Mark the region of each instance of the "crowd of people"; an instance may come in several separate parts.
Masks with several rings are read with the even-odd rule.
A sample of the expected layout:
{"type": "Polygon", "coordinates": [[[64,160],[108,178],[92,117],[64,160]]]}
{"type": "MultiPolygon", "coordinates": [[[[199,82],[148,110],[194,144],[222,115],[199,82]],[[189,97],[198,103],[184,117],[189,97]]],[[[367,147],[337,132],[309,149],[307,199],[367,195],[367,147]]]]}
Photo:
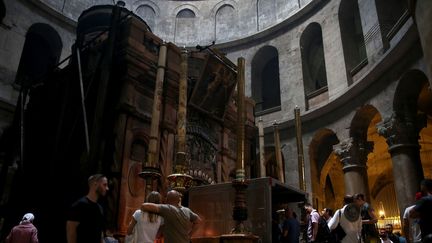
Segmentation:
{"type": "MultiPolygon", "coordinates": [[[[190,209],[181,205],[181,200],[182,194],[174,190],[170,190],[166,196],[166,204],[162,204],[162,196],[156,191],[150,192],[145,201],[133,214],[128,227],[126,241],[133,243],[152,243],[163,236],[164,242],[189,243],[192,235],[195,232],[197,224],[201,221],[200,217],[190,209]]],[[[103,209],[98,200],[102,197],[104,197],[109,189],[107,177],[101,174],[96,174],[88,177],[88,193],[73,203],[67,216],[66,227],[66,235],[68,243],[118,243],[119,241],[107,233],[103,209]]],[[[38,243],[38,233],[37,228],[33,225],[34,215],[31,213],[26,213],[23,217],[20,223],[12,229],[6,239],[6,243],[38,243]]]]}
{"type": "Polygon", "coordinates": [[[335,211],[329,208],[324,208],[320,213],[309,203],[304,203],[304,208],[306,215],[305,219],[301,221],[292,216],[293,212],[290,208],[285,209],[285,217],[278,227],[273,227],[273,242],[278,242],[283,243],[287,242],[294,243],[300,242],[313,243],[379,243],[432,243],[432,179],[424,179],[421,183],[420,191],[416,195],[414,204],[406,208],[403,218],[403,235],[399,232],[393,232],[393,224],[386,224],[381,228],[377,227],[378,218],[373,207],[367,202],[364,194],[346,195],[344,198],[344,205],[335,211]],[[300,237],[300,226],[302,222],[304,226],[304,232],[303,237],[300,237]]]}
{"type": "MultiPolygon", "coordinates": [[[[344,199],[344,205],[335,211],[329,208],[324,208],[320,213],[309,203],[304,203],[304,211],[306,215],[303,221],[298,220],[295,212],[290,208],[285,208],[282,220],[277,215],[273,214],[272,242],[279,243],[297,243],[301,241],[308,243],[408,243],[432,243],[432,179],[423,179],[420,190],[415,196],[415,203],[407,208],[403,215],[403,236],[398,232],[393,232],[393,224],[386,224],[384,228],[377,229],[378,218],[372,206],[367,202],[364,194],[346,195],[344,199]],[[301,234],[301,221],[304,226],[304,235],[301,234]]],[[[189,243],[201,220],[199,216],[190,209],[181,205],[182,194],[172,189],[166,196],[166,203],[162,205],[162,196],[156,191],[150,192],[144,203],[133,214],[127,230],[126,243],[153,243],[162,237],[166,243],[189,243]]],[[[106,234],[105,223],[103,208],[98,202],[101,197],[105,196],[108,190],[108,178],[101,174],[97,174],[89,177],[88,182],[88,193],[73,204],[69,212],[66,224],[67,243],[109,243],[118,241],[106,234]]],[[[6,243],[38,243],[37,229],[33,224],[35,216],[31,213],[26,213],[18,225],[12,229],[6,239],[6,243]]]]}

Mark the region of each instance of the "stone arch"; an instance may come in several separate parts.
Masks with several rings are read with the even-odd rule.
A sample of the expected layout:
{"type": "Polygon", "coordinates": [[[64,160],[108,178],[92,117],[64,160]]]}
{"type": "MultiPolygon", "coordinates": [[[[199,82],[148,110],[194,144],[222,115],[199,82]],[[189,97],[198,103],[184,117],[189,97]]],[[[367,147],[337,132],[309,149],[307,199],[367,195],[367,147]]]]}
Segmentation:
{"type": "Polygon", "coordinates": [[[132,9],[137,9],[141,6],[146,5],[152,8],[155,13],[155,17],[159,17],[160,15],[160,9],[158,5],[156,4],[151,0],[141,0],[134,2],[132,6],[132,9]]]}
{"type": "MultiPolygon", "coordinates": [[[[321,94],[327,91],[327,79],[325,61],[323,43],[321,26],[315,22],[310,24],[309,24],[303,32],[300,38],[300,45],[302,61],[303,81],[306,100],[306,108],[308,109],[317,105],[324,99],[322,97],[316,100],[315,98],[321,94]]],[[[327,96],[325,100],[328,100],[328,94],[327,96]]]]}
{"type": "Polygon", "coordinates": [[[271,46],[265,46],[260,48],[253,58],[251,66],[252,66],[252,86],[252,96],[256,103],[256,107],[255,108],[257,112],[266,112],[264,113],[280,110],[281,101],[280,94],[279,60],[278,51],[275,47],[271,46]]]}
{"type": "Polygon", "coordinates": [[[352,139],[352,143],[355,148],[352,150],[356,152],[351,154],[352,160],[356,165],[365,166],[364,175],[364,191],[363,192],[369,200],[372,200],[370,191],[371,192],[373,185],[383,172],[383,168],[389,169],[391,171],[391,165],[390,156],[388,152],[388,147],[385,140],[378,134],[376,125],[382,121],[381,115],[377,109],[370,104],[359,107],[357,110],[351,121],[349,131],[349,135],[352,139]]]}
{"type": "Polygon", "coordinates": [[[428,87],[428,80],[426,76],[422,71],[416,70],[411,70],[404,74],[401,78],[396,89],[393,102],[393,109],[396,114],[407,113],[413,114],[417,113],[417,109],[418,101],[420,94],[426,85],[428,87]]]}
{"type": "Polygon", "coordinates": [[[357,72],[365,65],[367,64],[367,57],[365,44],[363,32],[361,22],[360,13],[357,1],[347,0],[342,0],[340,4],[338,13],[342,42],[345,64],[348,80],[348,85],[352,84],[352,76],[357,72]]]}
{"type": "Polygon", "coordinates": [[[196,19],[198,11],[194,11],[196,7],[190,7],[193,5],[181,5],[177,10],[175,16],[176,16],[175,21],[175,30],[174,41],[178,44],[183,44],[192,43],[195,38],[197,31],[197,23],[196,19]]]}
{"type": "Polygon", "coordinates": [[[368,129],[371,123],[374,118],[379,112],[378,111],[374,106],[370,105],[366,105],[359,108],[351,121],[350,129],[349,133],[350,137],[352,137],[358,140],[367,141],[368,129]]]}
{"type": "Polygon", "coordinates": [[[233,0],[223,0],[218,3],[211,9],[210,16],[216,16],[217,13],[221,7],[225,5],[229,5],[237,11],[239,9],[238,6],[237,2],[233,0]]]}
{"type": "Polygon", "coordinates": [[[432,178],[432,144],[432,119],[432,94],[427,76],[421,70],[410,70],[402,76],[396,89],[393,102],[393,108],[396,116],[403,117],[414,117],[418,125],[424,126],[424,128],[418,127],[420,129],[419,133],[420,155],[421,163],[425,178],[432,178]],[[418,116],[418,114],[426,114],[422,115],[418,116]],[[422,124],[424,122],[427,124],[422,124]]]}
{"type": "Polygon", "coordinates": [[[154,8],[149,5],[145,4],[138,6],[135,11],[135,13],[145,21],[150,28],[150,30],[154,30],[155,26],[156,11],[155,12],[154,8]]]}
{"type": "Polygon", "coordinates": [[[177,13],[176,18],[195,18],[196,16],[195,12],[189,9],[185,8],[186,9],[183,9],[177,13]]]}
{"type": "Polygon", "coordinates": [[[343,197],[343,177],[341,165],[337,161],[333,151],[333,145],[339,144],[339,140],[336,134],[330,129],[325,128],[317,131],[314,135],[309,145],[309,151],[311,178],[313,196],[313,202],[319,202],[320,205],[313,205],[316,207],[329,207],[336,208],[336,202],[340,201],[343,197]],[[332,198],[326,198],[325,194],[333,194],[332,198]]]}
{"type": "Polygon", "coordinates": [[[225,40],[232,40],[235,35],[237,27],[237,14],[235,8],[230,4],[225,4],[221,6],[220,6],[215,15],[215,41],[218,42],[225,40]]]}
{"type": "Polygon", "coordinates": [[[403,0],[375,0],[376,10],[377,8],[378,20],[380,29],[382,37],[384,41],[384,45],[388,44],[388,42],[394,35],[404,21],[400,20],[404,18],[407,19],[408,15],[408,8],[407,1],[403,0]]]}
{"type": "Polygon", "coordinates": [[[381,115],[377,109],[371,105],[365,105],[358,109],[353,117],[350,128],[350,135],[354,140],[353,144],[359,148],[359,152],[356,156],[367,156],[366,165],[366,174],[364,175],[367,179],[366,182],[367,188],[366,195],[370,204],[376,209],[376,213],[383,214],[383,208],[386,208],[386,217],[397,218],[399,217],[399,206],[396,197],[395,187],[394,168],[393,162],[389,152],[388,153],[389,148],[385,139],[377,133],[377,126],[382,120],[381,115]],[[365,154],[362,155],[362,150],[363,148],[367,150],[365,154]],[[367,148],[372,145],[374,147],[367,148]]]}
{"type": "Polygon", "coordinates": [[[42,82],[44,77],[50,72],[51,72],[58,62],[60,57],[63,46],[61,38],[57,31],[54,28],[47,24],[42,23],[32,24],[27,33],[16,77],[15,82],[27,88],[34,84],[42,82]]]}
{"type": "Polygon", "coordinates": [[[195,16],[196,17],[200,17],[200,12],[198,8],[194,5],[190,4],[181,4],[173,10],[173,12],[171,16],[175,16],[177,17],[180,12],[184,10],[189,10],[193,12],[195,16]]]}

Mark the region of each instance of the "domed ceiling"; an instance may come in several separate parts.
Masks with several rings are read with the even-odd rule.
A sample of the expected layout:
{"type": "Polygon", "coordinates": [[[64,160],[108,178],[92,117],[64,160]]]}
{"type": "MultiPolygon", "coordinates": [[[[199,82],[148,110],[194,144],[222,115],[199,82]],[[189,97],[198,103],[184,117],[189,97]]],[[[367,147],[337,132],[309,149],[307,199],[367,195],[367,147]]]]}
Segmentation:
{"type": "MultiPolygon", "coordinates": [[[[322,1],[302,0],[189,0],[124,0],[125,7],[141,17],[149,25],[153,32],[161,38],[167,41],[173,42],[178,45],[193,46],[200,44],[205,45],[214,41],[218,44],[225,43],[249,37],[256,34],[267,30],[281,23],[286,22],[308,12],[322,1]]],[[[110,0],[76,1],[66,1],[63,5],[63,1],[49,0],[42,0],[42,4],[47,5],[56,11],[71,19],[76,21],[82,12],[92,6],[103,4],[113,4],[114,1],[110,0]]]]}

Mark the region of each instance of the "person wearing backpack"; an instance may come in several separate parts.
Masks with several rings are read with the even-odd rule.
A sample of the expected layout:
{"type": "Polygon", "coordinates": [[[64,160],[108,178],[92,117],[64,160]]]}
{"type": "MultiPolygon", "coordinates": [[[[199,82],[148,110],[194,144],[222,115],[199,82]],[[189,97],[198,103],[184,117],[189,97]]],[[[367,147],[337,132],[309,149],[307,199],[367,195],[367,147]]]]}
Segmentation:
{"type": "Polygon", "coordinates": [[[327,221],[324,215],[321,215],[318,221],[318,230],[315,242],[322,243],[334,243],[336,242],[330,231],[330,230],[327,224],[327,221]]]}
{"type": "Polygon", "coordinates": [[[344,198],[344,204],[345,204],[342,208],[337,210],[332,218],[328,224],[328,226],[332,234],[336,232],[339,224],[343,231],[343,237],[336,238],[336,242],[347,243],[355,243],[360,242],[361,238],[362,222],[360,214],[360,210],[359,206],[353,203],[353,197],[350,195],[346,195],[344,198]]]}

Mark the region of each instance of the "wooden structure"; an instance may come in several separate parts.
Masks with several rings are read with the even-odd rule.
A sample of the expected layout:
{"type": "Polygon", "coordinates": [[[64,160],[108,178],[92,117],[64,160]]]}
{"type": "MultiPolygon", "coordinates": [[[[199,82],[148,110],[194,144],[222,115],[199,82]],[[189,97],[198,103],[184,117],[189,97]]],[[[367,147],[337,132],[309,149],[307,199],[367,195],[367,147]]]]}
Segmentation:
{"type": "MultiPolygon", "coordinates": [[[[108,221],[108,228],[120,237],[126,233],[127,226],[132,214],[145,199],[145,181],[139,175],[145,166],[152,166],[160,175],[160,179],[150,180],[151,188],[164,194],[168,187],[167,176],[172,174],[175,165],[178,103],[181,56],[181,49],[171,43],[165,43],[151,32],[145,22],[125,8],[109,5],[93,6],[81,14],[77,28],[77,40],[70,63],[64,68],[53,70],[41,84],[30,89],[30,95],[25,116],[25,155],[27,159],[19,169],[9,197],[10,210],[5,225],[13,226],[15,219],[21,217],[22,213],[30,209],[38,216],[40,240],[48,242],[65,242],[64,220],[68,209],[72,202],[86,193],[88,175],[102,173],[108,175],[110,192],[102,202],[108,221]],[[151,122],[157,73],[159,53],[163,44],[166,48],[166,57],[160,105],[156,107],[160,113],[155,135],[151,135],[152,126],[151,122]],[[52,191],[53,182],[62,184],[63,191],[52,191]],[[152,163],[147,164],[149,149],[152,153],[152,163]],[[47,203],[48,199],[55,200],[55,204],[47,203]],[[151,139],[157,142],[149,148],[151,139]],[[80,80],[82,85],[82,94],[80,90],[80,80]]],[[[194,185],[202,185],[228,182],[235,178],[236,160],[236,131],[237,109],[234,92],[236,77],[229,60],[222,56],[215,59],[213,52],[190,50],[188,57],[187,97],[186,156],[185,174],[192,176],[194,185]]],[[[247,177],[257,173],[254,163],[255,133],[253,110],[254,105],[251,99],[245,99],[245,172],[247,177]]]]}

